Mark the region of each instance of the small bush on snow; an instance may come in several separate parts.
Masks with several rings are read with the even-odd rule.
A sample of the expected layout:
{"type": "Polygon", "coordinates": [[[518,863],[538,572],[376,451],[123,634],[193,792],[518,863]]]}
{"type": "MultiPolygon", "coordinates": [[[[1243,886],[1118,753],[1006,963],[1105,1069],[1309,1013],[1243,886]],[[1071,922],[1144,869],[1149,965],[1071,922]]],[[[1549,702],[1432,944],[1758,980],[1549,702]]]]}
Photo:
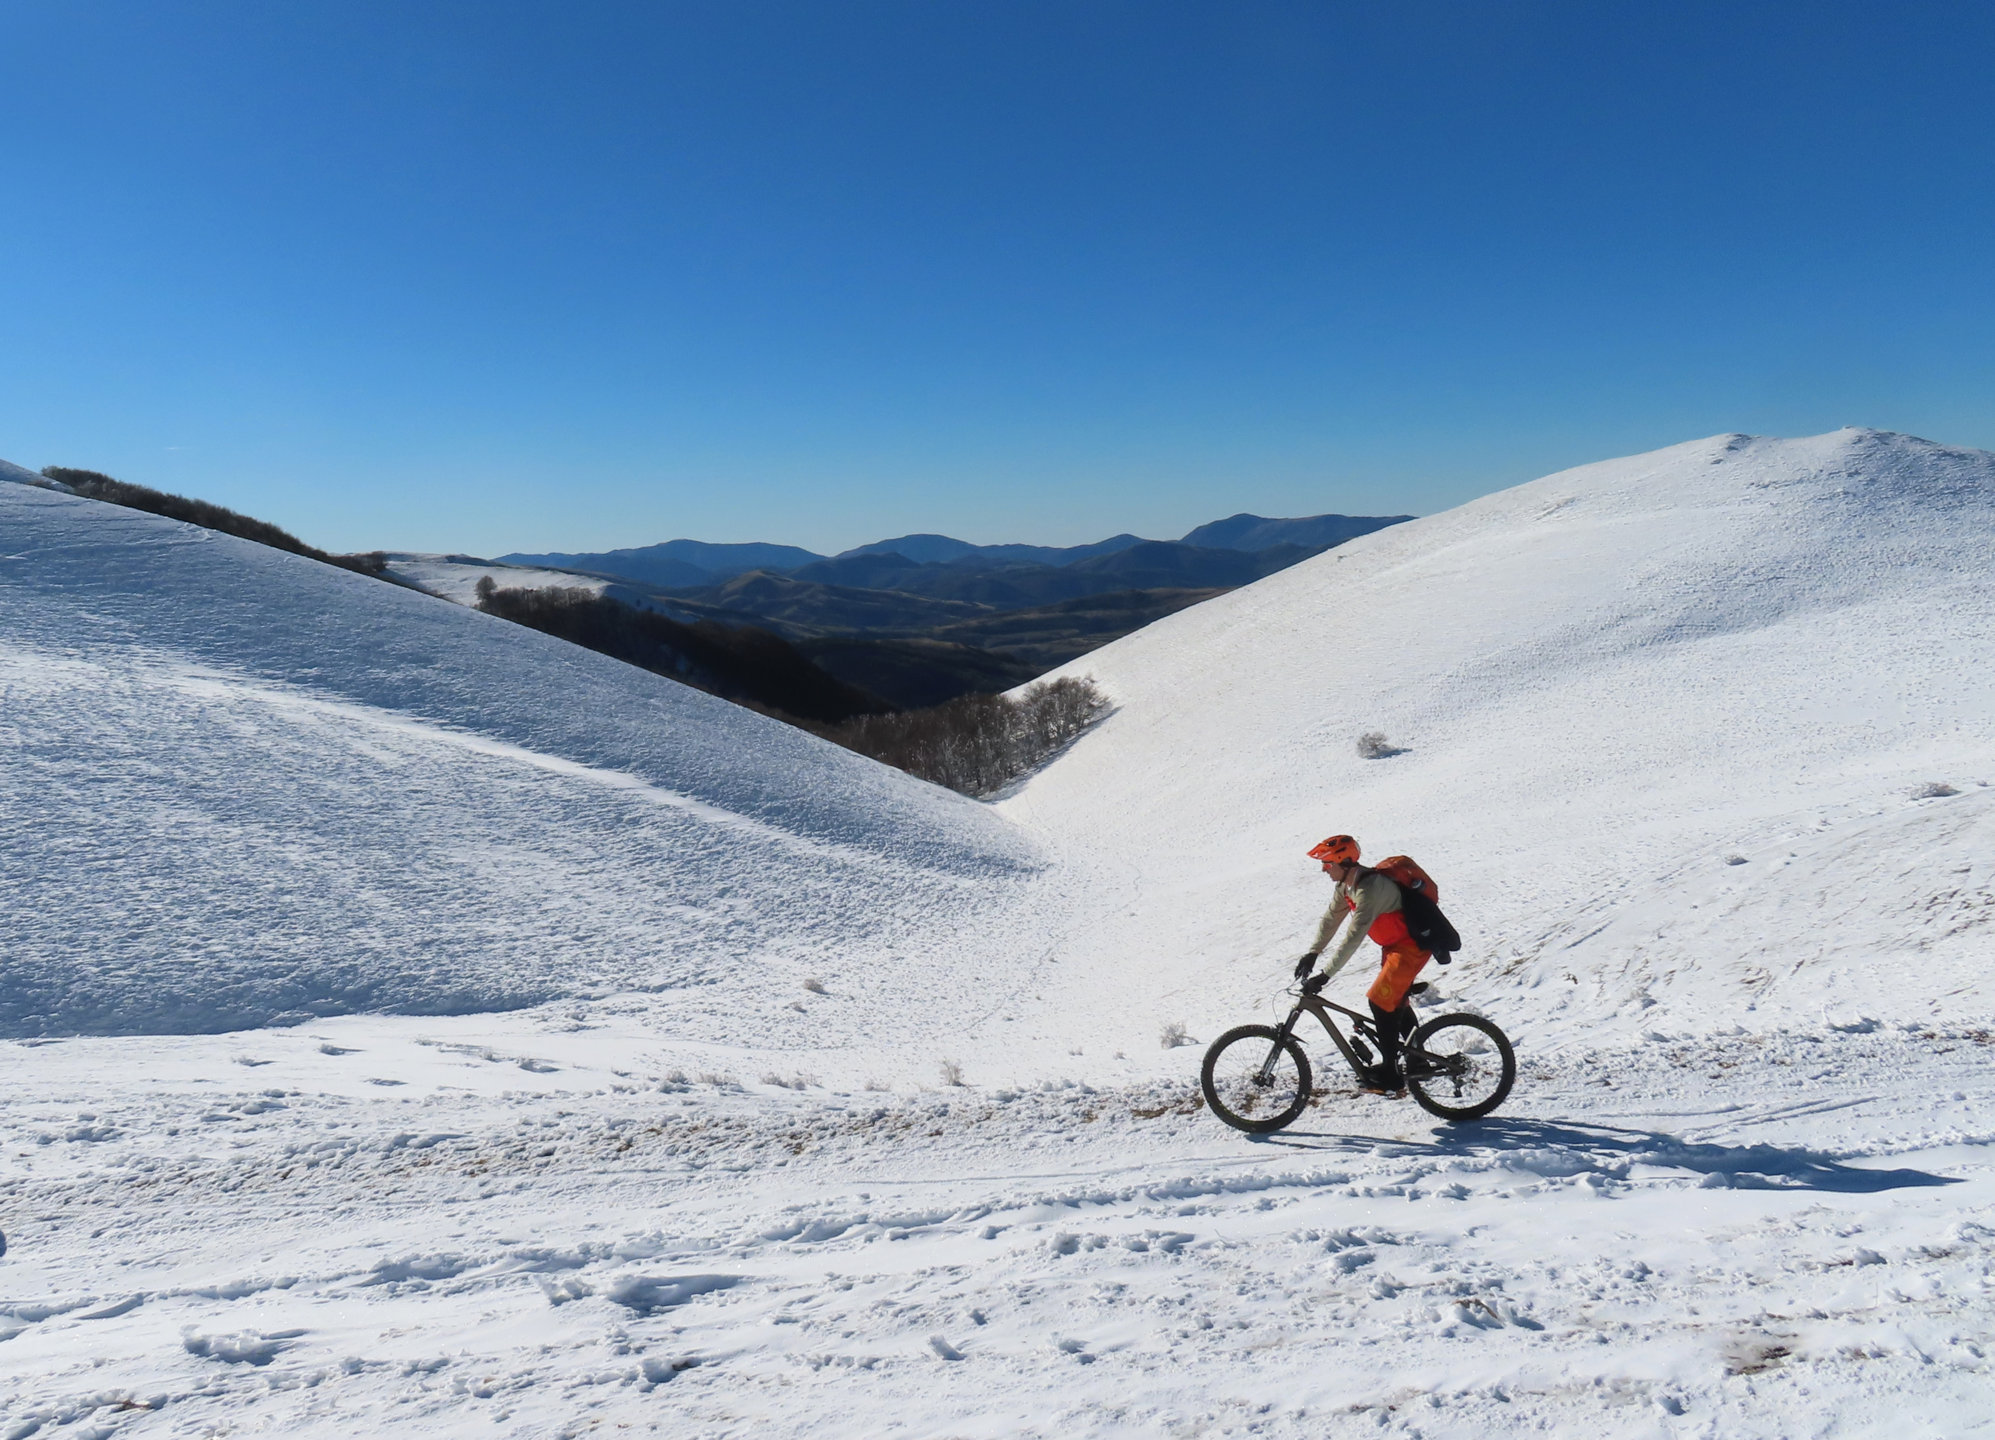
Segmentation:
{"type": "Polygon", "coordinates": [[[1379,731],[1368,731],[1358,737],[1356,743],[1357,754],[1366,759],[1377,759],[1388,758],[1403,753],[1402,749],[1391,744],[1385,734],[1379,731]]]}
{"type": "Polygon", "coordinates": [[[1194,1043],[1185,1026],[1182,1022],[1173,1021],[1163,1025],[1160,1037],[1162,1048],[1170,1049],[1194,1043]]]}
{"type": "Polygon", "coordinates": [[[1931,781],[1917,787],[1911,792],[1914,799],[1940,798],[1957,795],[1959,791],[1951,785],[1942,781],[1931,781]]]}
{"type": "Polygon", "coordinates": [[[964,1083],[963,1074],[960,1064],[953,1060],[942,1060],[939,1066],[939,1077],[943,1085],[951,1087],[961,1087],[964,1083]]]}
{"type": "Polygon", "coordinates": [[[805,990],[811,993],[821,995],[826,994],[826,988],[822,981],[814,977],[805,979],[802,983],[805,990]]]}

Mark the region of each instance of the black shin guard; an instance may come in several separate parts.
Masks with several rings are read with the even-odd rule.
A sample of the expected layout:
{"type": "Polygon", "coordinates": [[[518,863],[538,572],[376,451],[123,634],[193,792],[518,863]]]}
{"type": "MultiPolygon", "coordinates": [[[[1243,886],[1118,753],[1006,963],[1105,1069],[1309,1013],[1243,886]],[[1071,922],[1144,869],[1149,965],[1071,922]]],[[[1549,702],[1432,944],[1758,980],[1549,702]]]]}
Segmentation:
{"type": "Polygon", "coordinates": [[[1385,1070],[1398,1071],[1402,1042],[1414,1027],[1413,1017],[1408,1006],[1403,1002],[1397,1010],[1386,1011],[1374,1002],[1370,1006],[1381,1044],[1381,1065],[1385,1070]]]}

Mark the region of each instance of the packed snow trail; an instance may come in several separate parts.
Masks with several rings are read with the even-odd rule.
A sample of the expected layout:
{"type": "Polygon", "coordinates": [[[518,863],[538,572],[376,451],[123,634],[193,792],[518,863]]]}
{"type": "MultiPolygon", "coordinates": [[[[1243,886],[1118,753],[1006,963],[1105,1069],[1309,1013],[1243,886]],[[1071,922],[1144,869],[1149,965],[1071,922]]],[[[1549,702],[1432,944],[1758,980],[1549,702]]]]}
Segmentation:
{"type": "Polygon", "coordinates": [[[293,1436],[412,1435],[934,1436],[1689,1434],[1985,1433],[1995,1315],[1995,1035],[1887,1030],[1636,1046],[1551,1065],[1527,1062],[1517,1101],[1490,1122],[1451,1128],[1402,1103],[1335,1090],[1285,1135],[1250,1144],[1196,1109],[1190,1082],[911,1094],[800,1092],[627,1070],[630,1036],[596,1031],[597,1066],[521,1068],[505,1057],[397,1043],[382,1020],[354,1019],[241,1039],[231,1060],[211,1041],[86,1040],[0,1053],[13,1104],[1,1133],[19,1168],[0,1196],[14,1220],[1,1309],[12,1436],[88,1422],[121,1437],[260,1430],[293,1436]],[[140,1086],[103,1077],[110,1056],[158,1079],[140,1086]]]}

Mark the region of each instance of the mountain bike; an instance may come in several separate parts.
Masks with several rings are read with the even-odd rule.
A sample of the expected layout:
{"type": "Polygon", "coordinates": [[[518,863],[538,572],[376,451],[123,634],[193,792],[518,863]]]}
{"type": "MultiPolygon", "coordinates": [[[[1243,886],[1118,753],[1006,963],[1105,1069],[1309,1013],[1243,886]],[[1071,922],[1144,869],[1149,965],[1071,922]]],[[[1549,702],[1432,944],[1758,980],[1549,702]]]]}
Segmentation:
{"type": "MultiPolygon", "coordinates": [[[[1315,1016],[1361,1081],[1381,1040],[1372,1017],[1320,998],[1319,986],[1292,989],[1297,1003],[1281,1026],[1244,1025],[1223,1033],[1206,1051],[1201,1073],[1203,1096],[1215,1115],[1234,1128],[1251,1133],[1270,1133],[1290,1125],[1314,1098],[1311,1064],[1295,1032],[1304,1012],[1315,1016]],[[1333,1011],[1349,1019],[1353,1033],[1348,1040],[1332,1017],[1333,1011]]],[[[1515,1081],[1516,1063],[1511,1043],[1495,1023],[1480,1015],[1452,1012],[1419,1024],[1401,1048],[1400,1066],[1408,1089],[1424,1110],[1451,1121],[1472,1120],[1491,1113],[1508,1096],[1515,1081]]],[[[1408,993],[1419,994],[1428,988],[1422,983],[1408,993]]]]}

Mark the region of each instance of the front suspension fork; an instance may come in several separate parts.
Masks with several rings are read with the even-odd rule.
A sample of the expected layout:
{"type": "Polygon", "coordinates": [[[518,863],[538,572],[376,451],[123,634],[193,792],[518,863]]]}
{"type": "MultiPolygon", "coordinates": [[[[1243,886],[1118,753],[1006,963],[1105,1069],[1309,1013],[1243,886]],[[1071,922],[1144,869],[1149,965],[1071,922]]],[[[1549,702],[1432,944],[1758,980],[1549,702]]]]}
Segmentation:
{"type": "Polygon", "coordinates": [[[1291,1040],[1293,1030],[1304,1008],[1299,1003],[1278,1029],[1266,1060],[1255,1078],[1256,1083],[1263,1086],[1272,1083],[1275,1067],[1287,1043],[1291,1040]]]}

